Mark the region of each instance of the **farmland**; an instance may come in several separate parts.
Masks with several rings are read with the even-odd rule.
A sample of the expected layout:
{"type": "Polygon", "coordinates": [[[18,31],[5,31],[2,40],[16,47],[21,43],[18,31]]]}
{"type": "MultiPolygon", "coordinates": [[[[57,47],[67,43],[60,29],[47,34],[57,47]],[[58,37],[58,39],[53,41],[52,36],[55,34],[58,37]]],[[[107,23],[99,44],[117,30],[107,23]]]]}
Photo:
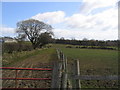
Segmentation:
{"type": "MultiPolygon", "coordinates": [[[[68,62],[70,65],[68,68],[70,72],[74,72],[73,67],[74,66],[71,66],[77,58],[80,62],[80,75],[104,75],[102,76],[107,75],[117,75],[118,73],[118,51],[116,50],[112,50],[96,49],[86,49],[74,48],[75,46],[71,48],[70,46],[70,48],[66,48],[67,45],[57,44],[58,45],[53,45],[53,47],[59,47],[63,52],[68,59],[68,62]]],[[[117,81],[99,80],[82,80],[81,83],[82,84],[82,88],[108,88],[112,87],[113,88],[117,87],[117,81]]],[[[74,83],[74,80],[71,81],[74,83]]]]}
{"type": "Polygon", "coordinates": [[[53,47],[59,47],[68,58],[69,60],[73,60],[78,59],[80,60],[81,74],[85,75],[83,74],[85,74],[84,70],[85,71],[88,69],[92,69],[92,71],[94,71],[99,70],[97,73],[89,73],[92,74],[99,74],[97,75],[101,74],[105,75],[107,74],[116,75],[118,70],[118,51],[114,50],[109,50],[93,49],[87,49],[71,48],[65,48],[65,45],[56,45],[54,46],[53,44],[53,47]],[[104,70],[102,69],[106,70],[110,70],[110,72],[103,73],[102,71],[100,74],[100,69],[101,70],[104,70]]]}
{"type": "MultiPolygon", "coordinates": [[[[67,48],[65,47],[69,45],[57,44],[50,44],[51,48],[47,48],[39,49],[28,51],[17,52],[9,53],[4,53],[3,56],[3,66],[14,67],[34,68],[44,67],[48,66],[53,62],[57,60],[57,57],[56,48],[62,49],[60,50],[67,56],[68,60],[68,71],[74,72],[73,67],[70,66],[74,63],[74,60],[79,59],[80,63],[80,74],[83,75],[117,75],[118,73],[118,51],[116,50],[112,50],[96,49],[92,49],[76,48],[76,46],[72,46],[72,48],[67,48]]],[[[83,80],[82,82],[81,80],[82,88],[103,88],[108,87],[106,88],[114,87],[112,88],[117,87],[117,82],[115,81],[108,81],[102,80],[104,81],[94,80],[86,80],[88,81],[83,80]]],[[[31,87],[44,87],[45,85],[49,87],[50,87],[50,81],[46,82],[45,80],[44,84],[38,85],[36,84],[38,83],[37,81],[34,85],[33,83],[35,82],[30,82],[31,84],[24,85],[29,82],[24,82],[20,81],[19,83],[19,87],[26,87],[24,86],[31,87]]],[[[30,73],[32,72],[22,72],[22,71],[18,74],[22,77],[26,77],[27,75],[27,73],[29,73],[28,77],[31,77],[33,74],[33,77],[44,77],[44,75],[39,72],[32,74],[30,73]],[[24,74],[21,74],[22,73],[24,74]]],[[[12,71],[11,73],[5,72],[3,72],[3,76],[7,77],[8,76],[12,76],[12,71]]],[[[10,83],[7,85],[8,81],[7,81],[3,83],[3,86],[7,87],[12,86],[10,83]]],[[[48,72],[45,76],[48,77],[50,77],[53,76],[49,73],[48,72]]],[[[70,80],[73,82],[74,84],[74,80],[70,80]]]]}
{"type": "MultiPolygon", "coordinates": [[[[4,53],[3,58],[3,66],[6,67],[10,67],[27,68],[47,68],[52,67],[52,62],[55,60],[57,60],[57,57],[55,49],[36,49],[38,50],[28,51],[18,52],[10,54],[6,53],[4,53]]],[[[39,81],[23,80],[19,80],[18,85],[17,83],[17,87],[22,88],[50,88],[51,82],[50,80],[46,81],[42,80],[43,81],[39,81]]],[[[18,70],[18,77],[21,78],[50,78],[52,77],[52,73],[49,71],[29,71],[23,70],[25,71],[20,70],[19,72],[18,70]]],[[[2,75],[5,78],[9,77],[14,78],[15,76],[15,70],[3,70],[2,75]]],[[[15,86],[15,82],[12,80],[4,80],[2,84],[3,84],[3,87],[9,87],[14,88],[15,86]]]]}
{"type": "Polygon", "coordinates": [[[66,48],[62,48],[62,50],[69,59],[74,59],[72,60],[77,59],[79,59],[80,60],[81,74],[85,74],[85,72],[86,71],[90,69],[94,72],[92,73],[86,73],[87,74],[99,74],[97,75],[104,74],[102,75],[108,74],[108,75],[110,74],[115,75],[113,74],[117,74],[118,66],[117,67],[118,62],[117,57],[118,57],[117,53],[118,55],[117,51],[103,50],[98,50],[88,49],[90,50],[86,49],[72,49],[72,48],[70,49],[66,48]],[[104,73],[101,71],[99,70],[109,70],[104,72],[106,73],[104,73]],[[98,71],[95,73],[96,69],[98,71]]]}

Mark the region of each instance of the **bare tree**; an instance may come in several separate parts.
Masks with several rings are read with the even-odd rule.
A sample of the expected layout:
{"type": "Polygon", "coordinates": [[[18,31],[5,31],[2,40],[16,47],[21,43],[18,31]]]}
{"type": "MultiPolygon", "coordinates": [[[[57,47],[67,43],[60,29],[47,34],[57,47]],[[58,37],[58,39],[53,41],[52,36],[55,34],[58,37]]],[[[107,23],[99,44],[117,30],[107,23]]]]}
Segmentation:
{"type": "Polygon", "coordinates": [[[52,36],[53,34],[52,29],[53,29],[51,25],[46,24],[43,22],[37,20],[31,19],[30,19],[28,20],[21,21],[17,23],[17,32],[19,35],[20,36],[28,37],[28,38],[31,42],[33,46],[34,50],[35,49],[40,46],[44,45],[44,40],[45,38],[43,40],[43,35],[46,35],[46,34],[43,33],[47,33],[47,37],[48,36],[52,36]]]}

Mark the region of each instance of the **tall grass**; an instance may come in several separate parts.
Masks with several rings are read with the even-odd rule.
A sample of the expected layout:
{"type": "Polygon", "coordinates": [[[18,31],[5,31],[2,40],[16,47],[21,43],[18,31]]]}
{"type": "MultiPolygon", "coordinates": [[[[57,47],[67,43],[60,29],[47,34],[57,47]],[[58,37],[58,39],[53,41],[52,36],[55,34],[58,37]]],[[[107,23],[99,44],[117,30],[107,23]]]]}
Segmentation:
{"type": "Polygon", "coordinates": [[[2,65],[5,66],[6,66],[19,61],[22,60],[23,60],[29,57],[36,55],[40,53],[40,50],[33,50],[31,51],[27,51],[15,52],[15,51],[12,53],[4,53],[2,57],[2,65]]]}

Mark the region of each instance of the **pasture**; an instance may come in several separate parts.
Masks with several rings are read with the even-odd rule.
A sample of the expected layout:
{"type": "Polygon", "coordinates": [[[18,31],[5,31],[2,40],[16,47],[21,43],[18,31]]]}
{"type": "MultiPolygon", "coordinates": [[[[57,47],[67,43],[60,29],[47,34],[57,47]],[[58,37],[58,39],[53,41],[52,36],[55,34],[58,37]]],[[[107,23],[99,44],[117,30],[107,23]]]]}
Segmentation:
{"type": "MultiPolygon", "coordinates": [[[[74,65],[74,60],[79,59],[80,63],[80,75],[99,75],[97,76],[102,75],[102,76],[113,75],[118,75],[118,51],[116,50],[112,50],[96,49],[89,49],[73,48],[76,46],[72,46],[72,48],[66,48],[67,45],[58,44],[54,44],[53,47],[60,48],[65,55],[66,57],[67,55],[68,64],[68,68],[69,74],[73,74],[71,73],[74,72],[74,68],[73,63],[74,65]]],[[[117,81],[111,80],[113,81],[109,80],[82,80],[81,83],[82,88],[109,88],[113,87],[111,88],[116,88],[117,86],[117,81]]],[[[73,85],[75,81],[71,78],[71,81],[73,85]]]]}
{"type": "MultiPolygon", "coordinates": [[[[11,53],[4,53],[3,56],[3,61],[2,59],[3,66],[16,67],[40,67],[42,63],[43,64],[45,63],[49,64],[50,63],[58,60],[56,50],[54,49],[58,48],[64,53],[67,58],[68,62],[68,74],[72,74],[74,72],[73,68],[73,64],[76,59],[79,59],[80,63],[80,75],[117,75],[118,73],[118,51],[116,50],[112,50],[96,49],[92,49],[76,48],[76,46],[72,45],[72,47],[68,48],[65,47],[69,45],[57,44],[50,44],[50,47],[48,48],[38,49],[30,51],[15,52],[11,53]]],[[[82,80],[81,82],[82,88],[112,88],[110,87],[114,88],[117,87],[117,83],[116,81],[94,80],[82,80]]],[[[71,79],[71,80],[74,85],[74,80],[71,79]]],[[[4,86],[6,84],[5,82],[4,86]]],[[[43,65],[42,66],[43,68],[43,65]]],[[[5,74],[6,76],[6,73],[5,74]]]]}
{"type": "Polygon", "coordinates": [[[98,75],[117,75],[118,69],[118,51],[116,50],[105,50],[101,49],[103,50],[99,49],[86,49],[72,48],[68,48],[64,47],[67,45],[62,45],[56,44],[58,45],[53,45],[53,47],[59,47],[68,58],[68,60],[72,61],[76,59],[79,59],[80,61],[80,66],[81,74],[84,75],[95,75],[93,74],[98,75]]]}
{"type": "Polygon", "coordinates": [[[90,49],[78,49],[68,48],[70,49],[66,48],[63,48],[61,49],[64,53],[70,60],[79,59],[80,61],[80,66],[81,74],[91,74],[95,75],[93,74],[104,75],[116,75],[118,70],[118,53],[117,51],[105,50],[100,50],[94,49],[96,50],[90,49]],[[89,72],[86,72],[87,71],[89,72]]]}

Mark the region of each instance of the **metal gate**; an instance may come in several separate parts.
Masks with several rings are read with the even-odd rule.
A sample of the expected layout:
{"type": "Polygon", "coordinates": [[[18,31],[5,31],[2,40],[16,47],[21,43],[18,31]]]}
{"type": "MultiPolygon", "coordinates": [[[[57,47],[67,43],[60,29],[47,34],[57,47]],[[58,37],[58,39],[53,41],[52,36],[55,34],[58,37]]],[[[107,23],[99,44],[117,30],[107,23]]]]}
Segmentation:
{"type": "Polygon", "coordinates": [[[18,88],[17,85],[18,82],[16,81],[21,80],[51,80],[51,78],[19,78],[18,75],[18,70],[28,70],[37,71],[35,70],[40,71],[52,71],[52,69],[50,68],[23,68],[9,67],[0,67],[0,69],[5,70],[15,70],[15,77],[13,78],[6,78],[4,77],[0,78],[2,80],[15,80],[15,87],[13,88],[0,88],[3,90],[7,90],[5,89],[11,90],[15,89],[20,90],[24,89],[31,90],[39,90],[42,89],[40,90],[45,89],[50,89],[48,88],[18,88]]]}

